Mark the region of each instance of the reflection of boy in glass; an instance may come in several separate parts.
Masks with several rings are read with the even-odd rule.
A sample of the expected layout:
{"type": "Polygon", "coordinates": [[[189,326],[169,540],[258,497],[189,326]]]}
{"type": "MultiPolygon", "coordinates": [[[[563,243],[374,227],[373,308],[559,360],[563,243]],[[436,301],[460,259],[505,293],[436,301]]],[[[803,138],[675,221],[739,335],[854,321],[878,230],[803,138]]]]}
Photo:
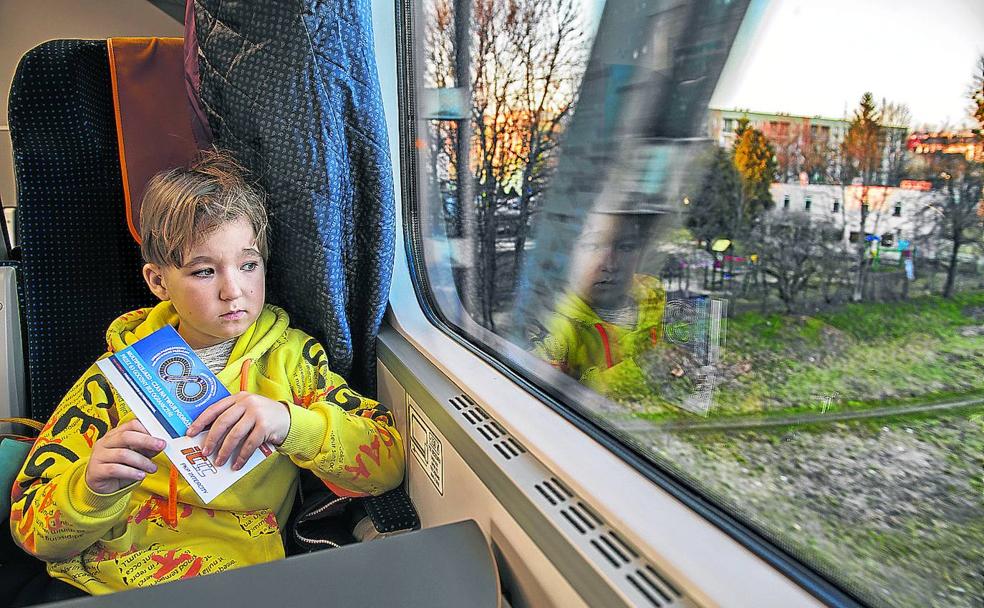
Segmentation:
{"type": "Polygon", "coordinates": [[[636,361],[637,356],[659,343],[661,338],[665,293],[657,278],[636,273],[658,215],[651,211],[594,211],[589,214],[573,250],[569,291],[560,298],[552,315],[546,321],[544,334],[534,337],[534,352],[568,375],[600,393],[628,395],[649,392],[646,380],[636,361]]]}

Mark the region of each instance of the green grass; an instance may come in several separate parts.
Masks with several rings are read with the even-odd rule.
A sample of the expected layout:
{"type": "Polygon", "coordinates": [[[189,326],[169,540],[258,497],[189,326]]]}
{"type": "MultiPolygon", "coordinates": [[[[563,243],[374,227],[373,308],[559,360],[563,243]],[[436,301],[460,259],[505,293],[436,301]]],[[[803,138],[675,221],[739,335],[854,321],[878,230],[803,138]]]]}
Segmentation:
{"type": "Polygon", "coordinates": [[[952,299],[946,299],[939,296],[924,296],[903,302],[883,303],[864,303],[850,304],[832,313],[823,313],[817,316],[831,326],[847,333],[863,342],[881,342],[893,339],[905,338],[915,335],[924,335],[944,338],[952,336],[960,326],[980,324],[963,312],[967,307],[984,307],[984,293],[980,292],[959,293],[952,299]]]}
{"type": "MultiPolygon", "coordinates": [[[[934,295],[899,303],[858,303],[816,316],[746,313],[729,320],[720,369],[724,380],[717,386],[711,417],[767,413],[771,415],[805,412],[836,411],[940,401],[974,395],[984,395],[984,336],[960,336],[961,327],[984,323],[966,313],[970,308],[984,308],[984,292],[961,293],[950,301],[934,295]],[[836,396],[828,406],[822,404],[822,395],[836,396]]],[[[656,394],[637,397],[634,404],[639,415],[656,422],[688,416],[656,394]]]]}

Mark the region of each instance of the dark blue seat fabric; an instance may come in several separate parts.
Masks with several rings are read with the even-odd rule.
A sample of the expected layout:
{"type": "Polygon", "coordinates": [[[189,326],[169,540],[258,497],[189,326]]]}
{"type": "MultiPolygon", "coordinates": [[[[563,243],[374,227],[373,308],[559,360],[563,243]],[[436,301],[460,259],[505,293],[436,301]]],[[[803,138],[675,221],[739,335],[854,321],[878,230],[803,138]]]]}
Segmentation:
{"type": "Polygon", "coordinates": [[[22,251],[20,274],[23,289],[22,318],[28,345],[29,396],[32,418],[46,420],[70,386],[106,348],[105,333],[108,324],[123,312],[154,303],[140,275],[140,250],[127,230],[106,44],[105,40],[54,40],[34,48],[23,57],[14,76],[9,99],[9,121],[18,194],[19,218],[18,232],[22,251]]]}

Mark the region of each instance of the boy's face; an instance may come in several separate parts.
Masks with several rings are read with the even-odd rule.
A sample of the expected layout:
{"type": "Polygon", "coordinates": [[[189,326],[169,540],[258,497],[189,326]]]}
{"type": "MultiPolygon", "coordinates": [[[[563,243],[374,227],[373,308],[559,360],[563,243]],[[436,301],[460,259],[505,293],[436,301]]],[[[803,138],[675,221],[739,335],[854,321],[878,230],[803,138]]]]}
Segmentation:
{"type": "Polygon", "coordinates": [[[572,287],[579,297],[592,307],[612,308],[623,305],[646,244],[640,226],[635,224],[636,217],[592,212],[588,217],[586,224],[575,246],[572,261],[572,287]]]}
{"type": "Polygon", "coordinates": [[[203,237],[183,256],[184,264],[181,268],[148,264],[144,268],[144,277],[152,291],[162,300],[170,300],[180,318],[178,332],[193,349],[210,346],[242,335],[261,313],[265,299],[265,271],[262,258],[256,247],[254,230],[247,220],[239,219],[219,226],[203,237]]]}

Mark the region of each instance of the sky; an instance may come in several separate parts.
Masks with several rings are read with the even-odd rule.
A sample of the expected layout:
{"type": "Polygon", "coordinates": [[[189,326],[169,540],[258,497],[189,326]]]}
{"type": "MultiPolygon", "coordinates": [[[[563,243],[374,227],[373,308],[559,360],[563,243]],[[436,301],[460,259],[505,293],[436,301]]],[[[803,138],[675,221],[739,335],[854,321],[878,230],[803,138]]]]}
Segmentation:
{"type": "Polygon", "coordinates": [[[712,100],[710,107],[838,118],[849,116],[865,91],[871,91],[876,99],[908,104],[912,115],[912,127],[968,124],[968,91],[978,58],[984,54],[984,0],[752,0],[712,100]]]}

